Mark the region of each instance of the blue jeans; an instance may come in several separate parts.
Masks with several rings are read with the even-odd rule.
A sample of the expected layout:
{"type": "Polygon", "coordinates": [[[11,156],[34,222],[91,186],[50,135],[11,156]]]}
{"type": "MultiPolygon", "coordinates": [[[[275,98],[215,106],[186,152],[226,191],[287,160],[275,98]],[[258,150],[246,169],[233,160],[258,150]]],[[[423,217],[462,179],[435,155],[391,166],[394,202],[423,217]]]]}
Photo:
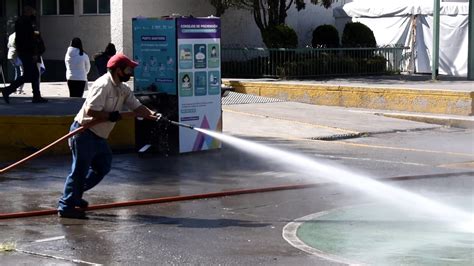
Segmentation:
{"type": "Polygon", "coordinates": [[[37,57],[29,56],[25,56],[19,55],[23,65],[23,75],[17,76],[15,80],[6,88],[9,88],[5,90],[8,95],[16,91],[17,88],[21,86],[26,82],[31,82],[33,93],[34,98],[41,98],[40,87],[40,75],[37,64],[37,57]]]}
{"type": "MultiPolygon", "coordinates": [[[[23,71],[22,69],[22,65],[18,65],[16,61],[14,59],[10,59],[10,61],[12,65],[14,68],[14,72],[15,76],[14,79],[16,79],[20,76],[21,76],[23,71]]],[[[20,60],[18,59],[18,61],[22,61],[20,60]]]]}
{"type": "MultiPolygon", "coordinates": [[[[111,169],[112,153],[106,139],[97,136],[91,131],[87,129],[69,139],[69,143],[72,153],[72,163],[71,172],[66,180],[63,195],[59,200],[58,211],[68,211],[78,206],[82,198],[84,192],[96,186],[111,169]]],[[[74,121],[69,130],[72,131],[80,127],[80,124],[74,121]]]]}

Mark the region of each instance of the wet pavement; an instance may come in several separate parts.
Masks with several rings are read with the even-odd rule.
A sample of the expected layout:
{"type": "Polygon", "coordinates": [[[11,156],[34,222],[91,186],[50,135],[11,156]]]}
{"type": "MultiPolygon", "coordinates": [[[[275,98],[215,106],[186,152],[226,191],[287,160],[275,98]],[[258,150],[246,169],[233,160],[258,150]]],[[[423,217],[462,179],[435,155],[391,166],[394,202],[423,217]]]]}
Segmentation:
{"type": "MultiPolygon", "coordinates": [[[[381,265],[435,265],[439,264],[456,265],[470,265],[474,262],[472,253],[474,242],[472,231],[463,231],[459,222],[446,222],[427,219],[423,208],[418,208],[416,212],[407,213],[401,209],[381,203],[353,206],[317,213],[297,219],[298,227],[295,228],[295,223],[291,223],[284,228],[285,239],[297,247],[301,247],[295,237],[299,238],[304,243],[302,248],[307,251],[324,257],[332,261],[346,262],[352,264],[381,265]]],[[[451,195],[449,199],[437,197],[437,201],[450,201],[473,213],[472,198],[451,195]]],[[[451,217],[441,217],[449,219],[451,217]]]]}
{"type": "MultiPolygon", "coordinates": [[[[16,250],[0,252],[1,265],[35,264],[60,265],[93,264],[116,265],[190,265],[202,264],[249,265],[340,265],[341,263],[295,248],[282,237],[283,229],[287,224],[310,214],[366,204],[386,204],[375,197],[333,182],[331,174],[306,173],[285,162],[291,158],[276,158],[271,154],[259,156],[224,143],[221,150],[167,157],[151,154],[139,157],[136,153],[115,153],[113,169],[103,182],[84,195],[91,205],[174,196],[302,184],[317,184],[312,187],[212,198],[88,211],[89,220],[61,219],[54,215],[0,220],[0,247],[12,242],[16,250]]],[[[224,133],[307,157],[319,163],[365,175],[472,212],[474,199],[474,155],[473,130],[384,117],[367,110],[309,105],[300,103],[269,101],[265,103],[235,103],[223,106],[224,133]],[[471,200],[466,207],[455,200],[459,195],[471,200]]],[[[70,167],[70,155],[41,157],[0,177],[0,213],[54,209],[70,167]]],[[[376,251],[369,250],[360,252],[364,257],[376,257],[376,251]]],[[[377,228],[382,232],[389,228],[383,225],[377,228]]],[[[395,217],[391,222],[396,223],[400,220],[395,217]]],[[[350,260],[361,261],[351,255],[350,260]]],[[[399,241],[408,236],[398,236],[399,241]]],[[[419,253],[414,256],[423,256],[427,254],[419,253]]],[[[377,240],[383,242],[382,235],[377,240]]]]}

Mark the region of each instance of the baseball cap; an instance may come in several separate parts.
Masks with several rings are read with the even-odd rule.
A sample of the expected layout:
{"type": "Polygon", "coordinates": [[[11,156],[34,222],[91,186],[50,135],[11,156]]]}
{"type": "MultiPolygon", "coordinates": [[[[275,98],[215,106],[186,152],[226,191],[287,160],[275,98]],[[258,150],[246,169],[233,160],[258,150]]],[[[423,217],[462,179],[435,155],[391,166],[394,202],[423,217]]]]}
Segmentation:
{"type": "Polygon", "coordinates": [[[118,53],[116,54],[110,58],[107,64],[107,68],[114,68],[118,67],[127,66],[133,68],[137,66],[138,64],[137,62],[133,61],[123,54],[122,53],[118,53]]]}

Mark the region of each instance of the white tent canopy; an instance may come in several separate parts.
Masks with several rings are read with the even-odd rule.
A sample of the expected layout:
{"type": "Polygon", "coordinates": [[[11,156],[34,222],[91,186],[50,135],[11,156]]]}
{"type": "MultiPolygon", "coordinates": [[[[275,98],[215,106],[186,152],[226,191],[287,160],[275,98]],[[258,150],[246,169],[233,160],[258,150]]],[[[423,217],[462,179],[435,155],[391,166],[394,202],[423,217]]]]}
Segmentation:
{"type": "MultiPolygon", "coordinates": [[[[401,0],[395,1],[357,0],[334,9],[334,16],[336,20],[336,25],[342,33],[343,27],[340,23],[350,20],[367,25],[374,33],[378,46],[400,44],[411,47],[413,63],[410,67],[412,71],[420,73],[431,73],[431,63],[433,36],[433,0],[401,0]]],[[[461,76],[467,76],[468,38],[468,24],[469,6],[468,2],[442,2],[440,6],[440,42],[439,73],[448,75],[461,76]]]]}
{"type": "MultiPolygon", "coordinates": [[[[353,17],[380,17],[399,16],[422,15],[433,15],[433,4],[434,0],[407,0],[389,1],[358,0],[346,4],[334,11],[336,13],[344,12],[341,14],[353,17]]],[[[449,15],[453,16],[458,15],[468,15],[468,1],[464,2],[442,2],[440,8],[440,15],[449,15]]]]}

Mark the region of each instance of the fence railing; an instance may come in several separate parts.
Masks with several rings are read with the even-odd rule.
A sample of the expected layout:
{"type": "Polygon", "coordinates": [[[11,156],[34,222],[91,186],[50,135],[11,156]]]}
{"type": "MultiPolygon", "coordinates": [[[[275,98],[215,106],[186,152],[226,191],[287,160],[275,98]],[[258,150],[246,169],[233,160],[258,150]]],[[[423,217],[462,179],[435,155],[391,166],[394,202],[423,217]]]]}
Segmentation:
{"type": "Polygon", "coordinates": [[[406,55],[410,52],[408,47],[373,48],[312,48],[288,49],[244,48],[224,48],[222,50],[222,78],[261,78],[265,77],[278,78],[306,78],[328,76],[361,75],[383,74],[390,73],[397,73],[405,71],[408,60],[406,55]]]}

